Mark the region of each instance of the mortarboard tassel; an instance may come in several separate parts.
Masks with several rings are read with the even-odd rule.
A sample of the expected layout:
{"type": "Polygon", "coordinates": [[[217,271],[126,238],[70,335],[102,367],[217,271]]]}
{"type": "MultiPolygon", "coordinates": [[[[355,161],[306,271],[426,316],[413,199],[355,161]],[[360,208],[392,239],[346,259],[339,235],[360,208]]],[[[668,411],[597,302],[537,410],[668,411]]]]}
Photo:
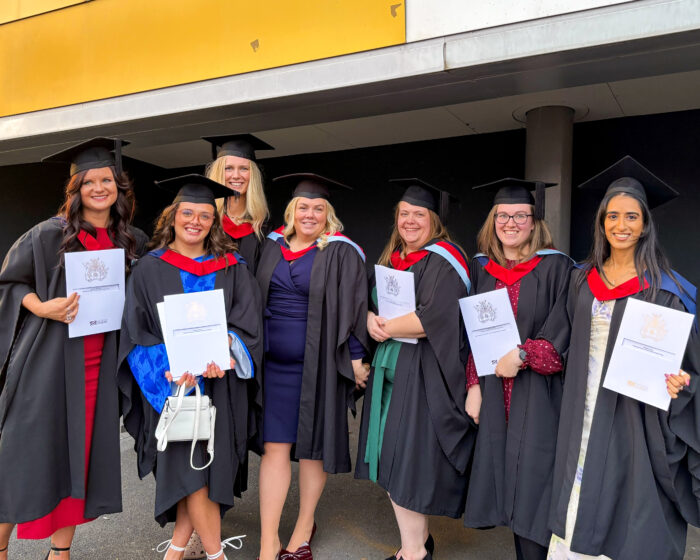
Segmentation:
{"type": "Polygon", "coordinates": [[[115,147],[114,151],[115,157],[115,167],[117,175],[120,176],[123,171],[122,160],[122,156],[121,151],[122,143],[121,139],[115,139],[115,147]]]}
{"type": "Polygon", "coordinates": [[[534,218],[540,220],[544,220],[545,216],[545,183],[537,181],[536,183],[535,196],[535,201],[534,218]]]}

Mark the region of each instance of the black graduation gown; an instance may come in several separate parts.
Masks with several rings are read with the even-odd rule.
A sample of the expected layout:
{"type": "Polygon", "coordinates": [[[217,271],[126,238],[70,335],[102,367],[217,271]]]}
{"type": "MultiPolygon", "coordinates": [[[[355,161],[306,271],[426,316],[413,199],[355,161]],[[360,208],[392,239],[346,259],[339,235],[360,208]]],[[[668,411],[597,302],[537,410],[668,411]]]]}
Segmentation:
{"type": "Polygon", "coordinates": [[[260,240],[255,233],[252,233],[235,240],[238,245],[238,252],[244,259],[249,269],[254,276],[256,273],[258,264],[262,251],[264,240],[260,240]]]}
{"type": "MultiPolygon", "coordinates": [[[[366,325],[367,301],[367,282],[364,262],[354,247],[342,241],[331,242],[315,255],[311,273],[304,359],[297,438],[293,453],[296,459],[322,460],[324,470],[329,473],[349,472],[351,468],[349,445],[348,408],[355,412],[355,382],[348,339],[352,333],[367,351],[369,347],[366,325]]],[[[258,267],[257,278],[261,288],[263,301],[267,302],[270,281],[276,265],[282,257],[280,245],[268,238],[265,243],[258,267]]]]}
{"type": "MultiPolygon", "coordinates": [[[[117,331],[106,333],[101,361],[87,487],[85,487],[85,385],[83,337],[68,338],[68,327],[64,323],[37,317],[22,307],[21,300],[34,291],[42,301],[66,296],[65,273],[57,257],[63,238],[63,221],[56,217],[38,224],[18,239],[7,254],[0,275],[0,308],[3,320],[0,324],[0,389],[0,521],[18,523],[35,520],[51,512],[63,498],[72,497],[85,500],[85,518],[121,511],[121,488],[120,469],[113,466],[120,464],[119,415],[116,381],[117,349],[117,331]]],[[[148,240],[145,234],[136,228],[129,229],[137,241],[137,254],[143,253],[148,240]]]]}
{"type": "MultiPolygon", "coordinates": [[[[682,366],[691,376],[691,383],[673,400],[667,412],[603,388],[606,371],[628,298],[621,298],[614,306],[609,335],[584,467],[577,520],[573,533],[571,549],[589,555],[605,555],[614,560],[682,560],[685,550],[687,523],[698,526],[700,521],[700,401],[696,396],[700,366],[700,337],[696,329],[691,334],[682,366]]],[[[568,304],[572,327],[566,370],[562,407],[566,412],[560,419],[550,519],[550,529],[562,538],[565,534],[566,514],[579,456],[588,370],[593,295],[587,283],[576,289],[576,279],[584,271],[576,269],[572,275],[568,304]]],[[[680,299],[670,292],[660,290],[653,303],[685,311],[680,299]]]]}
{"type": "MultiPolygon", "coordinates": [[[[207,485],[210,499],[220,505],[222,515],[233,506],[234,496],[240,494],[234,486],[234,481],[247,453],[247,442],[257,427],[248,420],[252,410],[262,411],[260,370],[262,347],[261,305],[258,286],[249,270],[241,264],[235,264],[216,272],[214,289],[223,289],[229,328],[238,334],[247,347],[255,366],[255,377],[245,381],[230,371],[221,379],[204,379],[205,391],[217,409],[215,429],[215,458],[210,467],[201,471],[192,470],[189,462],[190,442],[171,443],[164,452],[157,452],[155,433],[159,415],[143,396],[130,370],[127,357],[135,345],[150,346],[164,343],[155,306],[167,295],[183,293],[183,286],[178,268],[149,253],[137,263],[127,284],[126,306],[122,324],[119,358],[118,381],[125,428],[135,440],[138,472],[141,479],[153,471],[156,481],[155,518],[162,526],[175,520],[177,502],[207,485]],[[172,483],[183,478],[188,481],[184,487],[172,483]]],[[[206,444],[200,441],[194,460],[195,466],[207,462],[206,444]]]]}
{"type": "MultiPolygon", "coordinates": [[[[466,337],[457,300],[467,295],[466,287],[453,267],[441,255],[430,253],[410,268],[414,274],[417,314],[427,336],[418,340],[417,344],[402,344],[396,365],[394,382],[379,459],[377,483],[388,492],[395,503],[407,509],[425,514],[458,517],[463,513],[467,481],[465,472],[472,453],[475,434],[474,424],[465,411],[466,388],[465,367],[467,356],[466,337]]],[[[364,400],[355,474],[356,478],[369,479],[369,464],[364,461],[371,409],[374,372],[372,367],[364,400]]]]}
{"type": "MultiPolygon", "coordinates": [[[[475,528],[506,525],[516,534],[548,547],[551,536],[548,521],[557,433],[563,388],[563,375],[559,373],[545,376],[525,368],[514,378],[509,419],[506,424],[502,380],[494,375],[481,377],[482,403],[464,517],[464,526],[475,528]]],[[[571,260],[562,254],[546,255],[536,267],[521,279],[516,320],[521,341],[528,339],[544,339],[550,342],[561,357],[566,353],[569,340],[569,325],[566,309],[571,260]]],[[[496,278],[487,272],[477,259],[471,261],[472,295],[495,290],[496,278]]]]}
{"type": "Polygon", "coordinates": [[[266,236],[269,230],[268,221],[264,222],[261,228],[262,234],[262,239],[254,232],[238,237],[235,235],[241,235],[236,231],[240,226],[235,226],[231,220],[224,215],[222,224],[226,232],[234,241],[238,245],[237,253],[241,255],[245,261],[250,271],[255,275],[262,251],[266,236]]]}

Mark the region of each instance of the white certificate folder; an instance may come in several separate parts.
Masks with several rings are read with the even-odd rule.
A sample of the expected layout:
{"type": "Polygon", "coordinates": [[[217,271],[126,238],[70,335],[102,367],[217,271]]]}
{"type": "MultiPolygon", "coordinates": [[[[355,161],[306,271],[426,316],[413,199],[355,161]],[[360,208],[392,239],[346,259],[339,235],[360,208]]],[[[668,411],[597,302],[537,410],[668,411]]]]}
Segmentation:
{"type": "Polygon", "coordinates": [[[172,376],[176,379],[188,372],[194,375],[201,375],[206,369],[208,363],[214,362],[223,370],[229,369],[230,363],[227,323],[223,291],[222,289],[165,296],[163,304],[159,309],[159,315],[162,311],[161,324],[172,376]]]}
{"type": "MultiPolygon", "coordinates": [[[[375,275],[379,316],[389,319],[393,319],[416,311],[414,275],[412,272],[395,270],[395,269],[375,264],[375,275]]],[[[396,341],[417,344],[417,338],[396,338],[396,341]]]]}
{"type": "Polygon", "coordinates": [[[495,367],[501,357],[521,343],[515,319],[506,289],[504,288],[463,298],[459,302],[478,376],[490,375],[495,373],[495,367]]]}
{"type": "Polygon", "coordinates": [[[123,249],[109,249],[107,250],[71,252],[65,254],[66,295],[78,292],[80,297],[78,313],[68,326],[69,338],[84,336],[112,331],[120,330],[125,298],[125,255],[123,249]]]}
{"type": "Polygon", "coordinates": [[[677,374],[680,368],[694,318],[691,314],[631,298],[627,302],[604,381],[603,387],[667,411],[671,398],[667,390],[664,374],[677,374]]]}

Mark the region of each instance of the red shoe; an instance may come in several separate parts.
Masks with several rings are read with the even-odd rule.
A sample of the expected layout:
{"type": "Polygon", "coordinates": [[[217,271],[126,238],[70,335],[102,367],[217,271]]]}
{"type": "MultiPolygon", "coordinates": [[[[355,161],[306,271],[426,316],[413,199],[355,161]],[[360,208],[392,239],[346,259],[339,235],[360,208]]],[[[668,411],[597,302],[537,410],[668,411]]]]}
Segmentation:
{"type": "Polygon", "coordinates": [[[280,560],[313,560],[313,557],[310,546],[308,542],[304,542],[295,552],[291,552],[284,550],[280,556],[280,560]]]}

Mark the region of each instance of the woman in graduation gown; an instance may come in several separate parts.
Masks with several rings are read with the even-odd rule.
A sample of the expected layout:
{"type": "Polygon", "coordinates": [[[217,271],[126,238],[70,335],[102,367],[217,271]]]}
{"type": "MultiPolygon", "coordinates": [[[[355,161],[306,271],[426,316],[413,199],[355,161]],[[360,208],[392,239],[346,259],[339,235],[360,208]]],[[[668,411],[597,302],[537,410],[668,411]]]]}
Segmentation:
{"type": "Polygon", "coordinates": [[[95,138],[48,157],[44,161],[71,163],[70,178],[66,186],[64,202],[57,216],[36,225],[16,241],[7,254],[0,275],[0,391],[0,522],[0,557],[5,558],[12,524],[18,523],[17,538],[40,539],[51,537],[52,556],[67,558],[76,526],[102,515],[121,511],[121,481],[118,466],[120,460],[118,399],[115,378],[117,359],[117,331],[69,338],[67,325],[74,321],[79,311],[78,294],[66,294],[64,255],[69,252],[119,248],[124,250],[126,267],[144,252],[148,237],[130,224],[135,207],[131,184],[121,168],[121,140],[95,138]]]}
{"type": "Polygon", "coordinates": [[[464,409],[466,394],[464,379],[467,349],[458,300],[468,294],[470,283],[465,254],[452,242],[443,223],[450,195],[416,179],[398,181],[407,187],[396,209],[392,235],[378,263],[401,271],[408,270],[414,274],[416,311],[391,320],[378,316],[376,286],[372,286],[372,311],[368,312],[367,323],[370,336],[380,343],[376,351],[364,401],[355,477],[374,480],[388,492],[401,533],[401,548],[391,559],[419,560],[432,557],[433,539],[429,536],[427,515],[442,515],[456,518],[462,515],[466,488],[466,470],[473,446],[474,428],[464,409]],[[398,337],[419,339],[416,345],[397,341],[398,337]]]}
{"type": "Polygon", "coordinates": [[[479,425],[470,475],[464,520],[465,526],[475,528],[506,526],[514,532],[516,555],[519,560],[545,560],[551,533],[547,526],[557,432],[563,387],[562,358],[568,348],[569,334],[566,301],[572,261],[566,255],[552,249],[552,238],[544,219],[544,189],[552,184],[508,178],[478,187],[496,191],[493,205],[478,235],[479,254],[472,260],[471,269],[474,295],[505,288],[517,323],[521,344],[503,355],[493,369],[480,379],[471,352],[467,365],[468,394],[465,406],[467,412],[479,425]]]}
{"type": "MultiPolygon", "coordinates": [[[[194,528],[200,536],[208,558],[224,558],[220,530],[220,518],[234,504],[234,479],[246,452],[249,405],[249,385],[258,383],[257,373],[262,346],[262,330],[259,291],[251,272],[235,258],[233,241],[222,231],[214,200],[225,193],[225,187],[200,175],[188,175],[158,183],[175,199],[159,216],[151,245],[153,249],[135,266],[128,285],[119,356],[118,382],[123,402],[124,425],[135,440],[140,478],[153,471],[156,480],[155,519],[162,525],[175,520],[174,532],[165,556],[168,560],[180,559],[194,528]],[[230,342],[233,350],[236,339],[245,350],[237,362],[223,366],[211,363],[198,381],[216,409],[214,460],[205,470],[193,470],[190,465],[190,442],[171,442],[163,452],[157,452],[155,429],[166,399],[174,389],[156,306],[166,295],[214,290],[223,289],[230,342]]],[[[194,466],[207,463],[205,443],[199,442],[194,457],[194,466]]],[[[185,374],[176,384],[194,385],[193,375],[185,374]]]]}
{"type": "Polygon", "coordinates": [[[367,286],[363,252],[355,243],[340,233],[342,226],[330,201],[330,191],[347,187],[325,177],[304,173],[275,178],[275,183],[294,191],[284,215],[285,225],[269,235],[259,263],[257,274],[265,304],[265,361],[263,438],[264,448],[260,470],[261,560],[273,560],[279,553],[306,560],[312,558],[310,545],[315,529],[314,514],[329,473],[349,472],[351,468],[348,429],[348,408],[354,409],[354,391],[365,384],[368,370],[361,363],[369,345],[365,323],[367,304],[367,286]],[[290,455],[299,461],[300,508],[294,531],[285,550],[280,552],[279,523],[291,479],[290,455]]]}
{"type": "Polygon", "coordinates": [[[695,314],[696,288],[671,269],[659,245],[651,209],[678,194],[631,157],[626,157],[580,187],[606,191],[595,217],[593,246],[587,262],[572,274],[568,306],[572,327],[565,374],[565,383],[557,446],[550,523],[553,534],[548,555],[550,559],[682,560],[685,550],[687,523],[699,526],[700,440],[700,403],[696,395],[700,368],[700,343],[696,316],[680,371],[667,371],[666,387],[672,398],[668,412],[602,387],[622,318],[630,297],[695,314]]]}
{"type": "Polygon", "coordinates": [[[241,134],[203,138],[211,143],[214,160],[206,166],[205,176],[220,183],[230,189],[229,195],[222,199],[217,200],[217,207],[221,215],[223,229],[237,244],[239,253],[243,258],[249,269],[255,274],[265,236],[266,223],[269,213],[264,191],[263,178],[261,171],[256,161],[256,150],[273,150],[272,146],[250,134],[241,134]]]}

